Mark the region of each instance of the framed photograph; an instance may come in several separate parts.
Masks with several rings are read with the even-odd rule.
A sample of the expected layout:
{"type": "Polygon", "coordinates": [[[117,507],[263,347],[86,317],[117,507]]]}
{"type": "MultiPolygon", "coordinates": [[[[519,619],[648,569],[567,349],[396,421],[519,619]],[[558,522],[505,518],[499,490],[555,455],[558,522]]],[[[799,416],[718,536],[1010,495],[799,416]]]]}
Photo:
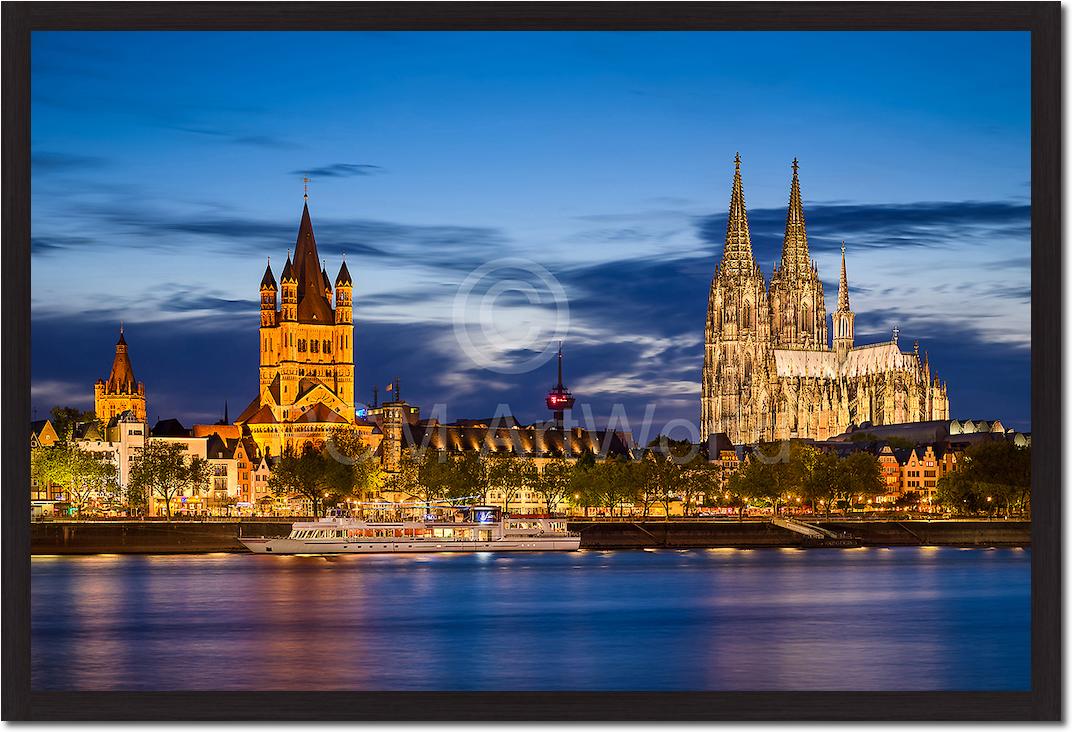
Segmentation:
{"type": "Polygon", "coordinates": [[[3,542],[3,719],[15,720],[1055,720],[1060,718],[1060,4],[1056,3],[7,3],[3,3],[3,542]]]}

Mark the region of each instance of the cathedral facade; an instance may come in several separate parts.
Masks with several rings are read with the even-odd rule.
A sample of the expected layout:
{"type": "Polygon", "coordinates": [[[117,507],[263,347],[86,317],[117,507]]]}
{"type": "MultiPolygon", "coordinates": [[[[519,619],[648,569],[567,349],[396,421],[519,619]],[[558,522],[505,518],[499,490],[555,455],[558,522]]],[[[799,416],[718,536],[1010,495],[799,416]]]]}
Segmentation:
{"type": "Polygon", "coordinates": [[[949,419],[947,386],[931,373],[928,357],[920,357],[918,343],[911,352],[900,351],[895,328],[891,341],[857,346],[854,337],[854,314],[850,307],[844,243],[836,308],[828,318],[822,281],[810,256],[796,160],[793,170],[782,253],[768,283],[753,256],[738,154],[736,161],[723,254],[711,282],[705,332],[705,351],[701,391],[701,438],[724,432],[735,445],[795,438],[824,440],[866,422],[877,425],[949,419]]]}
{"type": "Polygon", "coordinates": [[[306,443],[322,441],[338,428],[359,429],[354,402],[353,281],[344,261],[341,265],[333,285],[319,258],[306,196],[293,257],[289,253],[277,284],[269,262],[260,284],[259,393],[234,422],[244,425],[265,454],[277,455],[306,443]]]}

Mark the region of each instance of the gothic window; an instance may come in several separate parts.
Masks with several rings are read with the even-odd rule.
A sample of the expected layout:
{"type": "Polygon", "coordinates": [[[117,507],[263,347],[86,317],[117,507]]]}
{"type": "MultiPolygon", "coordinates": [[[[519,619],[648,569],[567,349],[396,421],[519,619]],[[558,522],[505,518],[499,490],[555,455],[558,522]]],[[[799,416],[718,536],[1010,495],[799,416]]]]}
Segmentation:
{"type": "Polygon", "coordinates": [[[297,350],[300,353],[304,353],[307,349],[306,340],[304,339],[298,339],[297,350]]]}
{"type": "Polygon", "coordinates": [[[319,341],[313,338],[310,342],[310,349],[312,353],[319,353],[319,341]]]}
{"type": "Polygon", "coordinates": [[[744,364],[743,373],[743,383],[746,387],[750,385],[751,381],[752,369],[751,358],[748,356],[746,356],[744,364]]]}
{"type": "Polygon", "coordinates": [[[806,304],[803,304],[801,310],[801,326],[802,330],[807,331],[811,331],[811,321],[809,315],[808,309],[806,304]]]}
{"type": "Polygon", "coordinates": [[[743,328],[751,328],[752,325],[751,320],[751,309],[749,301],[744,301],[742,309],[741,324],[743,328]]]}
{"type": "Polygon", "coordinates": [[[324,354],[331,354],[331,340],[324,340],[322,349],[324,354]]]}

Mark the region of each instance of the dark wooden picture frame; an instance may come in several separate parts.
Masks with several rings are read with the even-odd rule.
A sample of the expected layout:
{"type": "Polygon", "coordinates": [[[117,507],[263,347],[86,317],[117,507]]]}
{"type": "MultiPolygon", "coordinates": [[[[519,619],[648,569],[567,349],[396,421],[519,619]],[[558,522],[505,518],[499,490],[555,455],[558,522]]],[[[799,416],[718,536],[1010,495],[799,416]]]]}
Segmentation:
{"type": "Polygon", "coordinates": [[[294,3],[4,2],[3,7],[3,269],[5,276],[2,298],[3,370],[3,662],[2,715],[5,720],[679,720],[1055,720],[1061,717],[1061,422],[1061,16],[1058,2],[653,3],[529,2],[294,3]],[[1031,32],[1032,382],[1033,483],[1032,490],[1032,687],[1030,692],[434,692],[37,692],[30,685],[30,553],[28,480],[30,404],[30,35],[34,30],[143,30],[168,30],[902,30],[1015,30],[1031,32]]]}

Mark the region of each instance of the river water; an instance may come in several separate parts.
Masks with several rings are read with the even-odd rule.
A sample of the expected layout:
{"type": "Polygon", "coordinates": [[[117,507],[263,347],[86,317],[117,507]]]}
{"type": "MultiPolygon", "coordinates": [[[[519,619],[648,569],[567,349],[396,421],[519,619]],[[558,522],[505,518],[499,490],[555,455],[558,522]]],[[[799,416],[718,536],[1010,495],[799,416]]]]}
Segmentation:
{"type": "Polygon", "coordinates": [[[247,690],[761,690],[1022,690],[1030,687],[1030,549],[868,548],[864,549],[679,550],[398,556],[294,557],[248,555],[37,557],[32,562],[32,684],[34,689],[247,690]]]}

